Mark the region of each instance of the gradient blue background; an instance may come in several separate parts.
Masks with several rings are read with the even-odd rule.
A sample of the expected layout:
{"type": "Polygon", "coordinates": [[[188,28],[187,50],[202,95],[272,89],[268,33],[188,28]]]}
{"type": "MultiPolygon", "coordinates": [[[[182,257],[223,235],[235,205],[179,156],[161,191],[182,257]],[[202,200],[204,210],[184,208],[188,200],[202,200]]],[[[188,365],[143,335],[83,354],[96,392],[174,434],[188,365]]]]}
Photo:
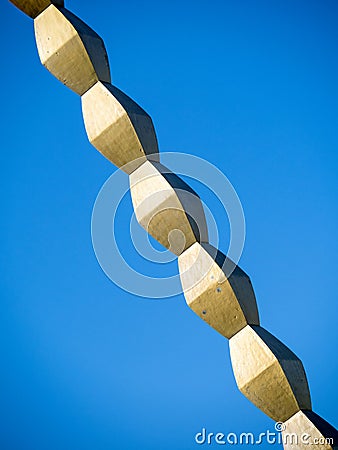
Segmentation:
{"type": "MultiPolygon", "coordinates": [[[[32,21],[8,2],[1,2],[1,182],[2,186],[1,255],[1,295],[0,448],[5,450],[86,449],[171,449],[184,450],[197,449],[193,436],[205,426],[209,432],[262,432],[273,427],[273,422],[253,406],[237,389],[229,360],[228,342],[189,311],[182,295],[161,302],[138,298],[118,289],[103,273],[93,253],[90,231],[91,212],[98,190],[115,168],[88,143],[82,121],[79,98],[50,75],[39,63],[34,40],[32,21]]],[[[337,426],[337,229],[338,221],[337,198],[338,52],[337,3],[332,0],[183,1],[159,2],[68,0],[67,7],[93,27],[105,39],[114,83],[137,101],[152,115],[162,151],[183,151],[209,160],[227,175],[238,192],[246,215],[247,235],[241,266],[251,275],[263,325],[287,344],[302,360],[306,368],[315,411],[337,426]]],[[[128,223],[132,209],[127,200],[119,219],[128,223]]],[[[130,241],[126,226],[122,239],[130,241]]]]}

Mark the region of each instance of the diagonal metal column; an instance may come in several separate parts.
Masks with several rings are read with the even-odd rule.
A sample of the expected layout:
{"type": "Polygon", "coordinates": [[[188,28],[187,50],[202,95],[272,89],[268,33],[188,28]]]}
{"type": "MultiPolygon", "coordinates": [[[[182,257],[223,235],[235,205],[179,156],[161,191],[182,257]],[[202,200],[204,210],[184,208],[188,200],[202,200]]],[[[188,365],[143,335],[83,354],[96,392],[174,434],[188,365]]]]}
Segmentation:
{"type": "Polygon", "coordinates": [[[206,322],[229,340],[232,364],[238,388],[253,403],[276,422],[283,422],[284,449],[308,449],[310,442],[312,448],[328,450],[338,446],[337,431],[323,419],[313,412],[306,375],[302,363],[293,352],[260,325],[255,296],[249,277],[223,254],[208,243],[208,232],[202,204],[198,196],[184,181],[160,164],[160,158],[154,126],[148,114],[130,98],[111,84],[109,64],[103,41],[92,29],[64,7],[64,0],[9,0],[34,20],[35,37],[41,62],[60,81],[81,96],[84,121],[89,140],[106,158],[129,175],[131,194],[137,220],[154,238],[178,256],[178,263],[183,290],[188,306],[206,322]],[[290,437],[291,433],[299,436],[306,433],[308,437],[307,442],[294,442],[290,437]]]}

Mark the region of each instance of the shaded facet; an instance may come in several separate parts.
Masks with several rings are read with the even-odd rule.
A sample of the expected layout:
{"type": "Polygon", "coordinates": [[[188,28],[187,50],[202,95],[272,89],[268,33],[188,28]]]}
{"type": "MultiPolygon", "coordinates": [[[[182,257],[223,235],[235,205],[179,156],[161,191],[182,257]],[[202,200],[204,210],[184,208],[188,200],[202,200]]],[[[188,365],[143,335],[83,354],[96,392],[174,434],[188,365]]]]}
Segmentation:
{"type": "Polygon", "coordinates": [[[284,449],[287,450],[305,450],[310,448],[314,448],[317,450],[332,450],[338,448],[338,433],[336,429],[314,412],[309,410],[302,411],[299,411],[284,423],[282,432],[284,449]]]}
{"type": "Polygon", "coordinates": [[[186,301],[190,308],[206,322],[224,336],[230,338],[248,324],[259,325],[259,319],[255,295],[249,277],[236,265],[223,254],[208,243],[195,243],[178,257],[178,262],[181,282],[186,301]]]}
{"type": "Polygon", "coordinates": [[[143,228],[165,247],[177,255],[181,253],[195,242],[207,240],[208,236],[206,221],[201,201],[197,194],[181,179],[160,163],[147,161],[143,164],[130,175],[130,183],[131,195],[136,217],[143,228]]]}
{"type": "Polygon", "coordinates": [[[129,174],[142,164],[148,158],[157,162],[159,158],[157,141],[155,132],[152,121],[148,114],[130,98],[115,87],[110,84],[98,82],[82,96],[82,108],[85,126],[89,139],[93,146],[99,150],[102,154],[114,164],[129,174]]]}
{"type": "Polygon", "coordinates": [[[78,94],[82,95],[98,81],[102,81],[110,83],[110,73],[107,55],[103,41],[95,32],[77,17],[69,11],[63,8],[57,8],[51,5],[40,14],[34,21],[35,33],[38,51],[41,62],[52,74],[64,84],[78,94]]]}
{"type": "Polygon", "coordinates": [[[12,3],[19,9],[29,16],[34,19],[49,6],[53,4],[60,7],[64,6],[64,0],[8,0],[12,3]]]}
{"type": "Polygon", "coordinates": [[[301,409],[311,409],[311,400],[306,375],[302,363],[294,353],[281,342],[262,327],[248,325],[230,339],[230,352],[234,374],[239,389],[248,399],[272,419],[284,422],[301,409]]]}

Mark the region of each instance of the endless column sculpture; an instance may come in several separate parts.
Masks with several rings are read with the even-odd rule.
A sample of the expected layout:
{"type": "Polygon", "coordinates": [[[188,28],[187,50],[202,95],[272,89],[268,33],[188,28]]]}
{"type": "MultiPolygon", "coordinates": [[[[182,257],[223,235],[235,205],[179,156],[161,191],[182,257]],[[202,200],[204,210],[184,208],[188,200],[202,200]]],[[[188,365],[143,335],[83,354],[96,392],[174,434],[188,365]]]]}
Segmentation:
{"type": "Polygon", "coordinates": [[[337,430],[312,411],[309,389],[303,365],[296,355],[260,325],[255,296],[249,277],[223,254],[208,243],[208,231],[201,201],[198,196],[184,181],[160,164],[157,140],[152,120],[146,112],[131,99],[112,85],[107,55],[103,41],[92,29],[64,7],[64,0],[9,0],[17,7],[34,20],[35,35],[39,56],[43,65],[65,85],[81,96],[84,123],[90,142],[111,162],[128,173],[130,180],[131,194],[137,220],[154,238],[178,256],[178,264],[182,286],[188,306],[207,323],[229,340],[231,357],[235,378],[239,389],[248,399],[275,421],[284,422],[283,435],[294,433],[298,436],[305,432],[309,436],[308,443],[284,439],[284,449],[307,449],[312,441],[312,448],[327,450],[337,448],[338,442],[337,430]]]}

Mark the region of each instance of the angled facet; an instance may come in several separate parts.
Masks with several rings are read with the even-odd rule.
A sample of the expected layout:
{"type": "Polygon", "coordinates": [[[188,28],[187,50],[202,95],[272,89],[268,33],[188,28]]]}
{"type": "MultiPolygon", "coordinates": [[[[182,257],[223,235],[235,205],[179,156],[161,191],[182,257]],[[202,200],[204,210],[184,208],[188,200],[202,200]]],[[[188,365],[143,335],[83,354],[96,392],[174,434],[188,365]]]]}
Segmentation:
{"type": "Polygon", "coordinates": [[[110,83],[110,74],[108,60],[103,41],[95,32],[77,17],[67,10],[63,8],[57,8],[51,5],[40,14],[34,21],[36,39],[39,56],[42,63],[54,76],[71,89],[80,95],[84,94],[88,90],[99,80],[110,83]]]}
{"type": "Polygon", "coordinates": [[[115,87],[110,84],[98,82],[82,96],[82,108],[85,126],[89,139],[93,146],[99,150],[102,154],[114,164],[129,174],[143,163],[147,157],[152,160],[159,161],[157,140],[152,121],[148,114],[130,98],[115,87]]]}
{"type": "Polygon", "coordinates": [[[146,161],[130,175],[130,183],[131,195],[136,217],[143,228],[165,247],[177,255],[181,253],[195,242],[207,240],[208,236],[206,221],[201,201],[195,192],[181,179],[159,163],[146,161]]]}
{"type": "Polygon", "coordinates": [[[12,3],[18,8],[33,19],[35,18],[49,6],[53,4],[60,7],[64,6],[64,0],[10,0],[11,4],[12,3]]]}
{"type": "Polygon", "coordinates": [[[237,266],[220,252],[209,244],[203,243],[195,243],[178,257],[178,262],[181,282],[186,301],[190,308],[206,322],[225,337],[230,338],[248,324],[259,325],[258,311],[254,292],[249,277],[237,266]]]}
{"type": "Polygon", "coordinates": [[[338,433],[336,429],[315,413],[309,410],[302,411],[299,411],[284,423],[282,434],[283,438],[284,450],[305,450],[310,448],[314,448],[317,450],[332,450],[338,448],[338,433]]]}
{"type": "Polygon", "coordinates": [[[311,401],[305,372],[301,361],[282,343],[262,327],[248,325],[230,339],[230,352],[234,374],[239,389],[248,399],[272,419],[284,422],[301,409],[311,409],[311,401]]]}

